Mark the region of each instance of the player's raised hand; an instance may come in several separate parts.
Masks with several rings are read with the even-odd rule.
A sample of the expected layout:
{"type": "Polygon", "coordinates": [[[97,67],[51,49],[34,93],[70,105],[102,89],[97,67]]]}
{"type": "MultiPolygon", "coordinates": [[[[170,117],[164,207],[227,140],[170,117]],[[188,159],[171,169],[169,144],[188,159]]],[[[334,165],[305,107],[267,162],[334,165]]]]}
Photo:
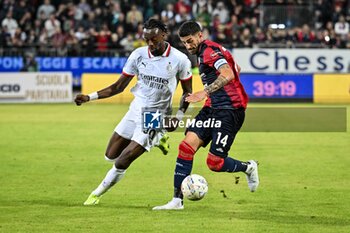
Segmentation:
{"type": "Polygon", "coordinates": [[[185,98],[185,102],[186,101],[190,103],[193,103],[202,101],[203,100],[207,97],[207,93],[203,90],[201,91],[199,91],[192,94],[190,94],[185,98]]]}
{"type": "Polygon", "coordinates": [[[77,105],[79,106],[84,103],[89,101],[89,99],[90,99],[88,95],[78,94],[77,96],[76,94],[75,100],[74,100],[76,104],[77,105]]]}

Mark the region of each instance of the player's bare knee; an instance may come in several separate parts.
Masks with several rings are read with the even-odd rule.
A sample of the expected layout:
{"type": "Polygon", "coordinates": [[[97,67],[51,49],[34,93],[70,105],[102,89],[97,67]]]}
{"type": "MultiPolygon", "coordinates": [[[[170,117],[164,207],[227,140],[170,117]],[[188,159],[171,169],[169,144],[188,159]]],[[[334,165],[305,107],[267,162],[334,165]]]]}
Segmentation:
{"type": "Polygon", "coordinates": [[[221,171],[221,167],[222,168],[224,163],[224,159],[211,153],[208,153],[208,154],[206,162],[209,169],[213,171],[217,172],[221,171]]]}
{"type": "Polygon", "coordinates": [[[178,157],[185,160],[193,160],[194,155],[196,151],[184,140],[179,144],[178,150],[179,148],[179,153],[178,157]]]}

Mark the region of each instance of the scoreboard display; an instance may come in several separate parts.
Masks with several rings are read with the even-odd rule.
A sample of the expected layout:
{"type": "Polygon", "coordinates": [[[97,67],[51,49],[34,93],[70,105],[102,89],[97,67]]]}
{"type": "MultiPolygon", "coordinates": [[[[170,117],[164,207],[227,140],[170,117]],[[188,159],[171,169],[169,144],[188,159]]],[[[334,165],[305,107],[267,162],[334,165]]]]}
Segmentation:
{"type": "Polygon", "coordinates": [[[265,99],[294,99],[313,100],[313,74],[241,74],[240,77],[242,83],[248,95],[252,99],[262,98],[265,99]]]}

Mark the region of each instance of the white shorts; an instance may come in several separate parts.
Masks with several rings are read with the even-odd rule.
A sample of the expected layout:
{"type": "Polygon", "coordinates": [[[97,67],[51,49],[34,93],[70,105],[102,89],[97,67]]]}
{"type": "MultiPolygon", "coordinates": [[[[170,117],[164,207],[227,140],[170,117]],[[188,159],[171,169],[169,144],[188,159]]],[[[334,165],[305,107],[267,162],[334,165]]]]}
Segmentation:
{"type": "Polygon", "coordinates": [[[155,145],[159,145],[159,141],[163,136],[164,132],[159,132],[145,133],[142,124],[142,117],[140,108],[136,109],[131,106],[129,110],[126,114],[116,127],[114,131],[122,137],[136,142],[143,147],[148,151],[155,145]]]}

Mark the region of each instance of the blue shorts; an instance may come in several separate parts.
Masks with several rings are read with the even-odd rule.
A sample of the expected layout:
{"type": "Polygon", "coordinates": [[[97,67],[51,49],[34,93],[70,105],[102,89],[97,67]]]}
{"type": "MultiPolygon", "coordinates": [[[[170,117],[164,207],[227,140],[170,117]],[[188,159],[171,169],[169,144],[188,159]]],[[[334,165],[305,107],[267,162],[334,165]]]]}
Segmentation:
{"type": "Polygon", "coordinates": [[[199,121],[203,122],[207,121],[211,121],[211,124],[207,124],[211,127],[204,127],[206,124],[191,124],[185,132],[189,131],[193,132],[204,142],[203,147],[205,147],[212,141],[209,151],[214,155],[219,156],[223,158],[227,157],[229,151],[237,133],[240,129],[244,121],[245,115],[245,109],[242,108],[238,109],[213,109],[208,107],[204,107],[198,114],[195,118],[196,122],[199,121]],[[219,122],[221,123],[219,128],[219,122]]]}

